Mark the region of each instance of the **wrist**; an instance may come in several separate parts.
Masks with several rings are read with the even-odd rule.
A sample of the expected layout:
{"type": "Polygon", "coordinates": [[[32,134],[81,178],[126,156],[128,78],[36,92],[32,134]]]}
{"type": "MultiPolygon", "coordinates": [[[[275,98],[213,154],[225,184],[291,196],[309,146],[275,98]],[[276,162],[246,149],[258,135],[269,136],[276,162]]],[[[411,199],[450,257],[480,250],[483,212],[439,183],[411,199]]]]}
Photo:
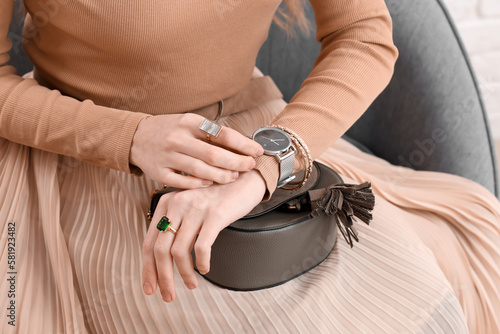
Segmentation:
{"type": "Polygon", "coordinates": [[[239,177],[247,177],[249,181],[254,186],[256,191],[260,194],[262,195],[262,199],[266,193],[267,189],[266,188],[266,183],[264,178],[258,170],[253,169],[253,170],[246,172],[242,175],[239,177]]]}
{"type": "Polygon", "coordinates": [[[140,151],[140,150],[137,149],[140,144],[140,138],[142,130],[144,126],[144,121],[146,117],[142,119],[141,119],[137,125],[136,129],[132,138],[130,149],[129,163],[132,165],[137,166],[140,159],[139,155],[140,151]]]}

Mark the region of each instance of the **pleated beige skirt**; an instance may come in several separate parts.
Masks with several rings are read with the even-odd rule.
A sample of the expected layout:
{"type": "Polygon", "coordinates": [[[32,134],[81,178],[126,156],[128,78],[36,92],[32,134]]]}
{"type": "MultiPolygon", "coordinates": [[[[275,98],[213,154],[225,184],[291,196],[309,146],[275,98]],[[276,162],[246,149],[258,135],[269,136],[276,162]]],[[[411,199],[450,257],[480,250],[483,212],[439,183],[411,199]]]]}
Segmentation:
{"type": "MultiPolygon", "coordinates": [[[[366,333],[500,333],[500,203],[485,188],[464,178],[443,173],[419,171],[392,165],[384,160],[362,152],[341,138],[318,159],[332,167],[349,183],[371,182],[377,199],[371,225],[355,224],[361,240],[351,249],[339,234],[337,244],[328,258],[313,270],[280,286],[253,292],[228,291],[198,277],[199,287],[192,291],[186,288],[176,268],[176,300],[168,304],[163,302],[160,295],[146,296],[141,287],[142,243],[146,233],[145,215],[151,191],[161,186],[145,176],[138,177],[88,164],[71,158],[30,148],[0,138],[1,267],[6,271],[0,283],[1,333],[366,333]],[[11,325],[13,301],[15,327],[11,325]]],[[[284,100],[274,100],[256,108],[224,118],[222,123],[247,134],[269,123],[285,106],[284,100]]]]}

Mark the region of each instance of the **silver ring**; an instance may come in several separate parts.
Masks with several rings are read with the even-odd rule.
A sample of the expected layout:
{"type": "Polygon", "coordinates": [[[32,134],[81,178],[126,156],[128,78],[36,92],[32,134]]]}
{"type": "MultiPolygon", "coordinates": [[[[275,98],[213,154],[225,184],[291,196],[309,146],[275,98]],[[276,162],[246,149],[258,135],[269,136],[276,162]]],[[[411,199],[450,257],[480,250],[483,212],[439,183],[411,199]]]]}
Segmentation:
{"type": "Polygon", "coordinates": [[[222,126],[214,122],[207,120],[209,119],[204,119],[199,127],[199,129],[206,133],[207,135],[207,140],[209,140],[210,142],[211,137],[217,138],[221,132],[222,130],[222,126]]]}

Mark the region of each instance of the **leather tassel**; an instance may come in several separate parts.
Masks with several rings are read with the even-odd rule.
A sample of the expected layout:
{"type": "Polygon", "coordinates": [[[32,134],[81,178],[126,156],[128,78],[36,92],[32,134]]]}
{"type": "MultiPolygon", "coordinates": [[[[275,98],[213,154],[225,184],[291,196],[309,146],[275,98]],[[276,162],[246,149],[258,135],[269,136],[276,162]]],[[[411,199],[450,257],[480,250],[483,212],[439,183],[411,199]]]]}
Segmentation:
{"type": "Polygon", "coordinates": [[[351,248],[353,247],[353,239],[359,242],[358,235],[353,226],[356,217],[368,225],[372,217],[371,211],[373,210],[375,202],[375,197],[372,191],[370,182],[365,182],[361,184],[337,184],[321,189],[309,190],[309,194],[312,212],[311,215],[314,217],[324,212],[329,215],[333,216],[338,227],[344,238],[351,248]]]}

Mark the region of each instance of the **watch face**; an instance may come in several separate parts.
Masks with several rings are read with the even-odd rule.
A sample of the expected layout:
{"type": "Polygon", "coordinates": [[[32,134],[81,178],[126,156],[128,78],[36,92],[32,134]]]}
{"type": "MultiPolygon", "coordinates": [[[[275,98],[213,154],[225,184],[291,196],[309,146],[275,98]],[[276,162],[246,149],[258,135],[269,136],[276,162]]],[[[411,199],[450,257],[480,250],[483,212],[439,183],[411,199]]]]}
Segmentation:
{"type": "Polygon", "coordinates": [[[255,132],[253,136],[253,140],[260,144],[264,149],[266,153],[275,154],[281,154],[285,152],[290,148],[291,142],[290,138],[287,133],[282,130],[275,128],[270,127],[266,127],[260,129],[255,132]]]}

